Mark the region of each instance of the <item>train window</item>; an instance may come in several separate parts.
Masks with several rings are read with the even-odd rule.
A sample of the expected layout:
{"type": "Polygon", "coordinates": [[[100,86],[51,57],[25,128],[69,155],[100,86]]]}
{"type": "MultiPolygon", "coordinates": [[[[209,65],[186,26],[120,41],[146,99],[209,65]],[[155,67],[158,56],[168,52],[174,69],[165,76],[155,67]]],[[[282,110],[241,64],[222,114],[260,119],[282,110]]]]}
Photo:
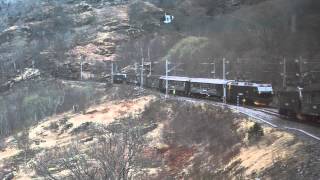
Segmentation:
{"type": "Polygon", "coordinates": [[[177,86],[185,86],[185,82],[179,81],[174,81],[173,80],[172,85],[177,86]]]}
{"type": "Polygon", "coordinates": [[[211,89],[215,89],[216,87],[216,85],[214,84],[209,84],[209,88],[211,89]]]}
{"type": "Polygon", "coordinates": [[[207,89],[211,86],[208,84],[200,84],[200,87],[203,89],[207,89]]]}
{"type": "Polygon", "coordinates": [[[192,83],[192,87],[196,88],[200,88],[200,84],[198,83],[192,83]]]}
{"type": "Polygon", "coordinates": [[[264,93],[273,92],[273,91],[272,87],[257,87],[257,90],[262,93],[264,93]]]}

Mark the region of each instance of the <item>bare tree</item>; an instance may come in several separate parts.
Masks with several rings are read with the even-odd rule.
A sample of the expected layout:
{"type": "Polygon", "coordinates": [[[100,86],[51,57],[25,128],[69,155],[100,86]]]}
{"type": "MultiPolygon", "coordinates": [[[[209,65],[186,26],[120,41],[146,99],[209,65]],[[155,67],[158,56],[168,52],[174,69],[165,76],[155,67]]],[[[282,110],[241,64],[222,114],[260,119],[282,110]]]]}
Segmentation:
{"type": "Polygon", "coordinates": [[[0,136],[0,151],[4,149],[6,146],[5,139],[4,138],[0,136]]]}
{"type": "Polygon", "coordinates": [[[140,171],[136,167],[138,156],[142,149],[143,145],[142,136],[137,128],[131,129],[128,127],[120,134],[113,135],[109,137],[103,139],[92,147],[91,150],[92,157],[97,160],[101,167],[102,171],[102,177],[105,179],[131,179],[135,172],[140,171]]]}
{"type": "Polygon", "coordinates": [[[26,165],[27,162],[28,153],[30,153],[30,150],[31,142],[29,138],[29,129],[25,128],[22,132],[16,135],[15,138],[16,139],[18,148],[22,150],[24,154],[24,161],[26,165]]]}
{"type": "Polygon", "coordinates": [[[144,146],[144,139],[142,135],[142,126],[134,122],[135,121],[130,119],[126,122],[116,123],[106,128],[109,130],[102,133],[108,135],[99,135],[98,141],[89,145],[89,148],[85,148],[77,142],[66,148],[55,148],[55,150],[48,152],[35,158],[35,162],[33,164],[34,169],[38,175],[51,179],[59,179],[58,171],[59,172],[63,171],[68,172],[68,178],[73,179],[118,179],[131,179],[138,174],[143,174],[140,168],[141,160],[140,156],[144,146]]]}

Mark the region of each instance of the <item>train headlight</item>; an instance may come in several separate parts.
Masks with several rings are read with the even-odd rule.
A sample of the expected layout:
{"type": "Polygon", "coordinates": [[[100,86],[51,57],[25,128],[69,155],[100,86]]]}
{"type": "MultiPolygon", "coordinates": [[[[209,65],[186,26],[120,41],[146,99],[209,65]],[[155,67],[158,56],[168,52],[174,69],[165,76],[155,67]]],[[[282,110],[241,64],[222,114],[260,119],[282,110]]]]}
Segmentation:
{"type": "Polygon", "coordinates": [[[246,99],[242,99],[242,102],[245,103],[246,101],[246,99]]]}
{"type": "Polygon", "coordinates": [[[315,105],[311,108],[316,109],[317,109],[317,106],[315,105]]]}

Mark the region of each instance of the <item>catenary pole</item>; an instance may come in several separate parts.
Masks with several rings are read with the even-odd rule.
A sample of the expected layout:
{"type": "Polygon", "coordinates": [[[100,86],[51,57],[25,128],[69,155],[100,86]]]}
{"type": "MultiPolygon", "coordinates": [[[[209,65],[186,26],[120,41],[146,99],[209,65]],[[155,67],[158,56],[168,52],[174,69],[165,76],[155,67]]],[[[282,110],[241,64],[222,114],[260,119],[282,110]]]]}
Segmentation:
{"type": "Polygon", "coordinates": [[[114,81],[114,64],[112,60],[111,65],[111,82],[113,85],[114,81]]]}
{"type": "Polygon", "coordinates": [[[141,71],[139,72],[141,72],[140,76],[141,74],[140,80],[141,84],[140,82],[140,87],[143,88],[143,82],[144,84],[143,80],[144,68],[144,59],[142,56],[141,62],[142,60],[141,65],[141,71]]]}
{"type": "MultiPolygon", "coordinates": [[[[223,58],[223,80],[226,80],[226,60],[227,59],[223,58]]],[[[226,84],[223,84],[223,103],[226,103],[226,84]]]]}
{"type": "Polygon", "coordinates": [[[80,68],[80,79],[83,80],[83,57],[81,57],[80,68]]]}
{"type": "Polygon", "coordinates": [[[168,61],[166,58],[166,91],[165,98],[169,97],[168,96],[168,61]]]}
{"type": "Polygon", "coordinates": [[[285,76],[287,76],[286,72],[287,74],[286,70],[287,72],[286,67],[286,58],[283,58],[283,88],[286,88],[286,85],[287,81],[286,83],[287,77],[285,76]]]}

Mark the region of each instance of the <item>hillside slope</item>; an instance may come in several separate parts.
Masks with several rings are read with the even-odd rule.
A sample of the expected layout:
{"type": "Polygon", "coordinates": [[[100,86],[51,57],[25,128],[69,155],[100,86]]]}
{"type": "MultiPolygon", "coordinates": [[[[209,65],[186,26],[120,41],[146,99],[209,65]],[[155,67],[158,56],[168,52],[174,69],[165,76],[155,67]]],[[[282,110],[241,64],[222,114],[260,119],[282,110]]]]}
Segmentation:
{"type": "Polygon", "coordinates": [[[130,87],[122,86],[117,86],[110,89],[102,103],[93,106],[81,113],[70,112],[51,117],[31,128],[6,139],[6,147],[0,151],[0,177],[13,177],[17,179],[53,178],[58,179],[64,178],[71,179],[75,178],[84,179],[100,179],[105,176],[113,179],[131,177],[135,179],[166,179],[170,178],[213,179],[319,179],[318,171],[320,163],[319,154],[319,144],[312,140],[307,140],[287,132],[272,128],[258,125],[246,118],[227,109],[218,108],[204,103],[171,100],[163,101],[158,95],[148,91],[142,93],[130,87]],[[125,174],[120,167],[126,168],[125,174]],[[27,147],[22,143],[28,143],[27,147]]]}
{"type": "Polygon", "coordinates": [[[59,78],[70,79],[80,79],[80,64],[83,63],[83,78],[91,78],[100,79],[104,77],[106,69],[109,69],[107,62],[115,59],[115,54],[117,46],[122,42],[128,40],[130,32],[135,30],[128,23],[127,8],[127,4],[111,4],[107,1],[93,2],[87,1],[25,1],[22,5],[11,3],[10,6],[1,5],[4,16],[0,17],[3,22],[7,22],[0,33],[0,50],[2,57],[0,66],[2,70],[2,82],[7,80],[8,77],[17,75],[24,68],[34,66],[45,73],[59,78]]]}

